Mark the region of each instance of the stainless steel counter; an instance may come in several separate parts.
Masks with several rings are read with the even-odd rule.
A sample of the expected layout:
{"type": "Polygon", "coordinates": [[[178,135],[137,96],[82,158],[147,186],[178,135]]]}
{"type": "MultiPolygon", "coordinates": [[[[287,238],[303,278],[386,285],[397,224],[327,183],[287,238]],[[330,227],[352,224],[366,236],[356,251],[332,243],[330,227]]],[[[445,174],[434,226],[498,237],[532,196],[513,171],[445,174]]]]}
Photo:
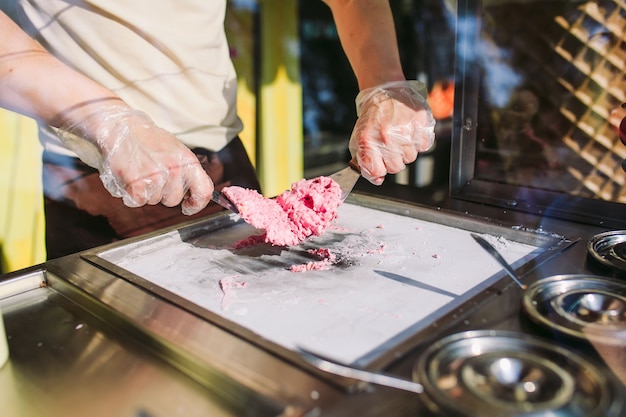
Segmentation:
{"type": "MultiPolygon", "coordinates": [[[[361,384],[314,369],[289,349],[281,349],[264,339],[179,300],[158,288],[95,262],[93,256],[109,249],[123,247],[130,242],[120,242],[109,247],[50,261],[45,264],[4,276],[0,282],[0,302],[9,339],[10,360],[0,371],[0,404],[2,415],[21,416],[171,416],[175,415],[250,416],[434,415],[421,396],[388,388],[361,384]]],[[[502,271],[487,287],[394,345],[389,352],[362,366],[411,380],[416,362],[427,347],[447,335],[477,329],[507,330],[539,336],[601,363],[604,371],[625,380],[624,346],[607,355],[583,342],[556,337],[528,322],[520,311],[522,292],[502,271]]],[[[615,278],[614,273],[600,268],[587,260],[586,240],[602,230],[598,227],[540,218],[462,202],[452,202],[458,206],[444,209],[401,203],[398,207],[419,213],[422,218],[489,232],[536,237],[541,242],[548,236],[565,237],[569,243],[555,246],[555,253],[535,258],[517,269],[527,284],[554,274],[594,274],[615,278]]],[[[351,201],[358,204],[371,202],[369,196],[357,193],[351,201]]],[[[383,199],[383,206],[396,207],[389,199],[383,199]]],[[[179,228],[194,227],[194,223],[179,228]]]]}
{"type": "MultiPolygon", "coordinates": [[[[156,341],[148,328],[142,329],[132,328],[139,323],[117,316],[98,301],[92,300],[79,289],[70,286],[53,271],[58,271],[65,276],[64,262],[45,265],[43,269],[33,269],[26,280],[4,281],[2,285],[2,308],[6,325],[11,359],[0,371],[0,391],[2,415],[11,416],[165,416],[183,415],[212,416],[254,415],[265,416],[282,415],[286,405],[256,393],[208,366],[198,370],[187,356],[173,359],[182,354],[174,347],[169,347],[156,341]],[[181,369],[186,363],[189,369],[181,369]]],[[[155,304],[144,309],[132,311],[140,316],[153,314],[160,308],[155,304]]],[[[81,276],[95,277],[98,271],[76,269],[71,259],[66,259],[81,276]]],[[[164,320],[185,320],[181,316],[161,308],[164,320]]],[[[109,287],[105,292],[116,297],[116,290],[109,287]]],[[[236,355],[229,360],[238,361],[236,355]]],[[[159,320],[152,315],[150,320],[159,320]]]]}

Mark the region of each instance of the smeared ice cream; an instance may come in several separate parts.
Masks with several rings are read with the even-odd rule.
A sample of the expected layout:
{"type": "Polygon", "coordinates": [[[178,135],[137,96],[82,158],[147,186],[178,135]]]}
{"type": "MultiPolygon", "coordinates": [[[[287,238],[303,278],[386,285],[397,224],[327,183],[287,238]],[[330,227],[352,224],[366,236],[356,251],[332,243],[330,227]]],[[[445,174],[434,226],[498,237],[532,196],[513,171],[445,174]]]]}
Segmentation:
{"type": "MultiPolygon", "coordinates": [[[[313,235],[320,236],[337,216],[337,209],[342,202],[340,186],[330,177],[321,176],[310,180],[303,179],[292,184],[291,190],[286,191],[274,199],[265,198],[255,190],[247,189],[236,186],[225,187],[222,191],[225,196],[229,198],[237,208],[242,219],[256,228],[264,230],[263,241],[277,246],[296,245],[313,235]]],[[[245,239],[247,246],[256,240],[245,239]]]]}
{"type": "Polygon", "coordinates": [[[330,269],[331,266],[337,262],[337,256],[328,249],[326,248],[321,248],[317,249],[310,249],[306,252],[314,256],[319,259],[316,261],[311,261],[301,264],[293,265],[289,268],[293,272],[304,272],[312,270],[321,270],[330,269]]]}
{"type": "Polygon", "coordinates": [[[224,277],[219,282],[219,286],[223,294],[221,305],[222,310],[227,310],[231,303],[234,295],[233,293],[233,289],[246,287],[247,283],[244,281],[238,281],[233,277],[224,277]]]}

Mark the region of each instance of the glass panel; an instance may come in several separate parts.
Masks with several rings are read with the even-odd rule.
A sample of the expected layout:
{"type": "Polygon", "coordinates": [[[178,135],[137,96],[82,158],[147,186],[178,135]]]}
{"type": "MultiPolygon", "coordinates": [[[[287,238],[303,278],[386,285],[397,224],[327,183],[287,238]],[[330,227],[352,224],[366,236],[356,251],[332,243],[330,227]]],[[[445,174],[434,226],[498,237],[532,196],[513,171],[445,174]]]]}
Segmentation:
{"type": "Polygon", "coordinates": [[[626,173],[621,167],[626,151],[609,121],[610,111],[626,101],[624,76],[626,49],[623,39],[626,25],[626,4],[618,0],[556,1],[484,1],[473,62],[477,64],[478,78],[475,179],[562,193],[573,196],[624,203],[626,199],[626,173]]]}

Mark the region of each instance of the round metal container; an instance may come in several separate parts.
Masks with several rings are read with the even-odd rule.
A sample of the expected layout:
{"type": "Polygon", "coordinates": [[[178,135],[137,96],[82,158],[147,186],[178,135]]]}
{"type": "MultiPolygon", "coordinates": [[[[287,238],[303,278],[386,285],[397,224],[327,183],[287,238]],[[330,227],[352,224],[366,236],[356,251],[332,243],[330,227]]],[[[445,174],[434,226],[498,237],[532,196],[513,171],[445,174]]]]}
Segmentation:
{"type": "Polygon", "coordinates": [[[614,346],[626,345],[626,283],[621,281],[597,276],[579,275],[574,274],[554,276],[537,281],[529,286],[523,295],[522,306],[523,310],[531,320],[543,326],[574,337],[605,345],[614,346]]]}
{"type": "Polygon", "coordinates": [[[598,234],[592,237],[587,244],[587,250],[592,259],[607,267],[621,271],[626,272],[626,230],[617,230],[598,234]]]}
{"type": "Polygon", "coordinates": [[[443,416],[488,416],[509,417],[534,416],[603,417],[620,415],[623,407],[623,401],[617,391],[614,379],[602,374],[598,367],[580,355],[538,338],[515,332],[487,330],[465,332],[449,336],[430,346],[415,364],[412,377],[424,386],[423,398],[431,411],[443,416]]]}

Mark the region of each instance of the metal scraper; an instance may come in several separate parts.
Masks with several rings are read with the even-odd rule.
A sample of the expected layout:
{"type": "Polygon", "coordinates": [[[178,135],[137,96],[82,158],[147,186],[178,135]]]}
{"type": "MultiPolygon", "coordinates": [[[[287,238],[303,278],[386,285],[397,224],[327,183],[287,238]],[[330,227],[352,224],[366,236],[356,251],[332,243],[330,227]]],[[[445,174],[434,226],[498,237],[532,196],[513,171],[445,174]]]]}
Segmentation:
{"type": "Polygon", "coordinates": [[[352,190],[356,183],[360,177],[360,169],[358,165],[354,159],[349,162],[349,166],[329,176],[331,178],[338,183],[342,191],[341,198],[342,203],[352,190]]]}
{"type": "Polygon", "coordinates": [[[236,206],[220,191],[214,191],[212,195],[211,200],[215,202],[225,208],[237,214],[239,214],[239,212],[236,206]]]}
{"type": "MultiPolygon", "coordinates": [[[[214,190],[211,197],[212,201],[233,212],[239,214],[237,207],[220,191],[214,190]]],[[[207,155],[201,154],[196,154],[196,156],[201,165],[208,175],[210,171],[209,159],[207,155]]]]}

